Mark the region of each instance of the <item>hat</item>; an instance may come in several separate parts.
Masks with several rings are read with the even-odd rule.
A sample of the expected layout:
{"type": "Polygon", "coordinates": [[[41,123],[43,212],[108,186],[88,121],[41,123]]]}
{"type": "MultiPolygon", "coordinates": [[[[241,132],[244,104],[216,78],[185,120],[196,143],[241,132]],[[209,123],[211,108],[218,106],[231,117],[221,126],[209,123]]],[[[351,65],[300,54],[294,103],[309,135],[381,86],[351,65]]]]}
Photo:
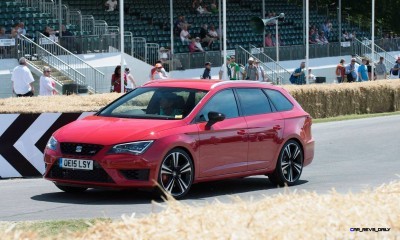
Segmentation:
{"type": "Polygon", "coordinates": [[[165,49],[166,48],[162,47],[158,50],[160,51],[164,51],[165,49]]]}
{"type": "Polygon", "coordinates": [[[353,58],[351,59],[352,63],[353,61],[356,62],[356,60],[357,59],[353,58]]]}
{"type": "Polygon", "coordinates": [[[199,40],[200,40],[200,37],[197,37],[194,39],[199,40]]]}
{"type": "Polygon", "coordinates": [[[255,58],[251,57],[247,60],[250,61],[254,61],[254,59],[255,58]]]}
{"type": "Polygon", "coordinates": [[[158,63],[154,66],[157,68],[162,68],[162,64],[158,63]]]}
{"type": "Polygon", "coordinates": [[[212,63],[211,62],[207,62],[206,61],[205,66],[212,65],[212,63]]]}

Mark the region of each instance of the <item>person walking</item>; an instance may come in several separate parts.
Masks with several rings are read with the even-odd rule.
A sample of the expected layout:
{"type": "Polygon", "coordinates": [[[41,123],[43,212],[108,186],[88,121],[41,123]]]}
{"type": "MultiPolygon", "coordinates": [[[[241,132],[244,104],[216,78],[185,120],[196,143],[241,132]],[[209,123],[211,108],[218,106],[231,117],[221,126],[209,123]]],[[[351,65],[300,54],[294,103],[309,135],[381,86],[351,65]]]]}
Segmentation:
{"type": "Polygon", "coordinates": [[[399,69],[400,71],[400,55],[396,61],[396,64],[394,66],[391,70],[391,75],[394,75],[392,76],[394,77],[391,76],[392,79],[393,77],[398,78],[400,78],[399,69]]]}
{"type": "MultiPolygon", "coordinates": [[[[121,93],[121,80],[122,82],[121,75],[121,67],[119,64],[115,69],[111,79],[112,91],[113,92],[121,93]]],[[[126,86],[126,82],[124,82],[124,86],[126,86]]]]}
{"type": "Polygon", "coordinates": [[[136,83],[134,79],[134,78],[130,72],[130,69],[129,68],[125,68],[124,77],[124,81],[127,83],[126,88],[126,92],[130,92],[131,91],[135,88],[137,87],[136,83]]]}
{"type": "Polygon", "coordinates": [[[384,57],[380,57],[380,59],[378,63],[377,63],[375,67],[375,71],[377,79],[378,80],[382,80],[387,79],[387,72],[386,65],[384,63],[384,57]]]}
{"type": "Polygon", "coordinates": [[[362,81],[367,81],[369,80],[368,73],[367,63],[367,59],[363,59],[361,64],[358,69],[358,73],[359,81],[364,82],[362,81]]]}
{"type": "Polygon", "coordinates": [[[257,69],[258,75],[258,77],[259,81],[264,82],[266,82],[267,78],[266,77],[265,71],[263,67],[260,63],[260,60],[256,59],[255,61],[255,65],[257,69]]]}
{"type": "Polygon", "coordinates": [[[232,75],[231,68],[230,69],[231,58],[229,57],[226,58],[226,63],[221,66],[219,73],[219,80],[221,80],[226,81],[231,79],[232,75]]]}
{"type": "Polygon", "coordinates": [[[163,67],[161,63],[157,63],[155,66],[155,70],[153,74],[152,75],[152,80],[165,79],[169,78],[164,74],[163,69],[163,67]]]}
{"type": "Polygon", "coordinates": [[[258,70],[256,66],[254,64],[254,59],[255,58],[251,57],[248,59],[248,63],[245,68],[244,77],[245,80],[249,80],[258,81],[259,76],[258,75],[258,70]]]}
{"type": "Polygon", "coordinates": [[[34,92],[35,92],[33,84],[34,80],[34,79],[31,72],[27,66],[27,60],[23,57],[19,59],[19,66],[15,67],[13,71],[11,79],[13,83],[13,90],[17,97],[30,97],[34,96],[34,92]]]}
{"type": "Polygon", "coordinates": [[[337,65],[336,70],[336,74],[337,82],[340,83],[344,82],[345,72],[345,60],[343,59],[341,59],[339,64],[337,65]]]}
{"type": "Polygon", "coordinates": [[[40,78],[40,82],[39,95],[42,96],[51,96],[57,94],[58,92],[55,88],[55,82],[53,78],[51,76],[51,68],[47,66],[46,65],[43,69],[43,74],[40,78]]]}
{"type": "Polygon", "coordinates": [[[347,82],[352,82],[357,81],[358,77],[358,71],[359,65],[357,63],[355,58],[352,58],[351,61],[351,63],[347,66],[345,71],[347,78],[347,82]]]}
{"type": "Polygon", "coordinates": [[[211,73],[210,75],[211,69],[211,64],[210,62],[206,62],[205,64],[205,68],[202,77],[201,75],[201,79],[211,79],[211,73]]]}

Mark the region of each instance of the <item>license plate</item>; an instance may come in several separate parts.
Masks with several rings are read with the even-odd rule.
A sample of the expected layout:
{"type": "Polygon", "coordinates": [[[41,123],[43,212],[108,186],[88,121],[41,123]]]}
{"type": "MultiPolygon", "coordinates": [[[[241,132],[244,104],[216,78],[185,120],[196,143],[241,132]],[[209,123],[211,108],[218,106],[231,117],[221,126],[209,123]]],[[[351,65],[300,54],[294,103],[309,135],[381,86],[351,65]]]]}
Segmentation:
{"type": "Polygon", "coordinates": [[[69,169],[88,170],[93,170],[93,161],[91,160],[70,159],[67,158],[60,158],[59,161],[59,166],[60,168],[69,169]]]}

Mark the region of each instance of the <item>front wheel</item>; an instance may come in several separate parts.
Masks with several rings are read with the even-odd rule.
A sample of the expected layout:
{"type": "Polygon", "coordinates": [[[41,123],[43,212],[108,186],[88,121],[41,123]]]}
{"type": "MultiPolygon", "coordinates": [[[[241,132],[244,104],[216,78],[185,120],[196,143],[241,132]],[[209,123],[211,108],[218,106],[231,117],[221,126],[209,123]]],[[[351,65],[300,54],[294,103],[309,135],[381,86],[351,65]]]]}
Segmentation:
{"type": "Polygon", "coordinates": [[[69,193],[79,193],[83,192],[87,190],[87,188],[81,187],[77,187],[67,186],[63,185],[55,184],[57,188],[58,188],[63,191],[69,193]]]}
{"type": "Polygon", "coordinates": [[[269,180],[276,185],[283,186],[287,185],[290,186],[295,185],[298,181],[301,175],[303,167],[303,157],[304,159],[303,152],[301,146],[298,142],[293,140],[289,140],[289,141],[285,143],[280,153],[274,172],[268,175],[269,180]]]}
{"type": "Polygon", "coordinates": [[[166,155],[161,164],[158,178],[158,182],[163,191],[170,194],[177,199],[181,198],[187,194],[193,182],[194,176],[194,169],[193,162],[189,155],[184,151],[180,149],[173,149],[166,155]]]}

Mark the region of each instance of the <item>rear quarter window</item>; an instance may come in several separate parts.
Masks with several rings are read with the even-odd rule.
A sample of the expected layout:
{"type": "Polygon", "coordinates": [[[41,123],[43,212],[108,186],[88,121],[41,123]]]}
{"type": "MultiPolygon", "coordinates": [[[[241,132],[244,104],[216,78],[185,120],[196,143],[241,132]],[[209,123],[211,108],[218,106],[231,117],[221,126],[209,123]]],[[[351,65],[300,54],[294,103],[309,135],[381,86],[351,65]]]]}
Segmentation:
{"type": "Polygon", "coordinates": [[[292,109],[293,109],[293,104],[280,92],[276,90],[267,89],[263,89],[263,90],[267,95],[270,99],[277,111],[288,111],[292,109]]]}

